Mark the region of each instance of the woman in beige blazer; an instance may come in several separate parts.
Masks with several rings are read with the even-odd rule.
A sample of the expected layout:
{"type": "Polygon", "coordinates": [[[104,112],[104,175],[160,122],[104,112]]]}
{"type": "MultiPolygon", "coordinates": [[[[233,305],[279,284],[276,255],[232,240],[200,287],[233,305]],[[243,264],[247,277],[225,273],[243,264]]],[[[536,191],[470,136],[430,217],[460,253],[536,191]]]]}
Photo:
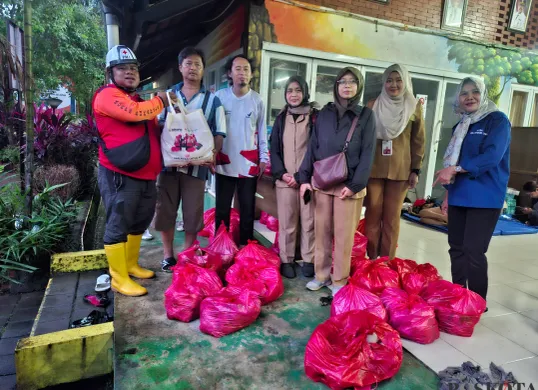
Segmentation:
{"type": "Polygon", "coordinates": [[[366,207],[366,224],[365,229],[368,240],[367,252],[370,259],[387,256],[391,259],[395,257],[399,232],[401,208],[408,189],[416,188],[425,150],[425,131],[423,115],[421,104],[414,98],[411,79],[407,70],[401,65],[395,64],[386,69],[383,76],[383,88],[378,98],[369,103],[376,116],[376,131],[377,141],[373,166],[367,188],[366,207]]]}

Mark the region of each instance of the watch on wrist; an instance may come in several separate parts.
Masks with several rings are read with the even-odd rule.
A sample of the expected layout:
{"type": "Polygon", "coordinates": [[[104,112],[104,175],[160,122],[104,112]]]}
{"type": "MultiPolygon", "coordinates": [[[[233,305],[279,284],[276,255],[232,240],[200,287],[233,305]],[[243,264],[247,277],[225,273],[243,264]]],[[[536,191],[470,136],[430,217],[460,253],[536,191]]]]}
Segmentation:
{"type": "Polygon", "coordinates": [[[462,169],[462,167],[458,165],[459,166],[455,166],[455,172],[457,173],[461,173],[462,169]]]}
{"type": "Polygon", "coordinates": [[[420,175],[421,171],[420,169],[413,169],[412,168],[411,173],[414,173],[418,175],[416,176],[420,175]]]}

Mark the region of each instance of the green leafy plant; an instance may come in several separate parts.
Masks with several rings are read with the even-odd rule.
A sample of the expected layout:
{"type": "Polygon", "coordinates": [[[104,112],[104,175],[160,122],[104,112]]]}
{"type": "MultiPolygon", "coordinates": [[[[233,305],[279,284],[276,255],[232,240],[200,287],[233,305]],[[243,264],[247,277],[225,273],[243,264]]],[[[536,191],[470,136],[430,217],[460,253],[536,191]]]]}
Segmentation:
{"type": "Polygon", "coordinates": [[[9,163],[10,163],[15,167],[19,164],[20,158],[20,148],[16,146],[7,146],[0,150],[0,162],[9,163]]]}
{"type": "Polygon", "coordinates": [[[507,83],[514,78],[521,84],[534,85],[538,86],[538,55],[532,52],[528,51],[514,49],[510,50],[493,47],[486,48],[482,46],[470,43],[450,40],[448,42],[449,48],[448,59],[453,60],[459,65],[458,70],[463,73],[470,73],[478,75],[483,78],[488,89],[489,98],[497,103],[507,83]],[[504,85],[501,86],[501,77],[504,77],[504,85]]]}
{"type": "Polygon", "coordinates": [[[76,204],[71,200],[63,201],[54,195],[55,191],[65,186],[65,184],[48,186],[34,196],[34,207],[32,217],[23,216],[25,193],[20,190],[19,186],[12,183],[0,188],[0,280],[7,280],[14,283],[18,283],[17,279],[12,276],[14,271],[31,272],[35,271],[40,259],[59,249],[66,242],[70,232],[70,227],[77,215],[76,204]]]}
{"type": "Polygon", "coordinates": [[[41,166],[36,168],[33,179],[34,193],[38,193],[50,186],[65,183],[65,185],[55,191],[56,195],[64,202],[75,197],[78,192],[80,184],[80,176],[77,170],[74,166],[62,165],[48,165],[46,166],[41,166]]]}

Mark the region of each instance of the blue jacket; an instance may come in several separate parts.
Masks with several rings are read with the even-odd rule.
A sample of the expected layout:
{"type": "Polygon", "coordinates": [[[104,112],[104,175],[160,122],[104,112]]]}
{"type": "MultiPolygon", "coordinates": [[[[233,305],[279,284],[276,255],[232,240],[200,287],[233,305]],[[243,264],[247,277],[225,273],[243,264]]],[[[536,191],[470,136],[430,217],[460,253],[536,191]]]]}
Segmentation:
{"type": "Polygon", "coordinates": [[[498,111],[490,114],[478,122],[471,125],[463,142],[460,157],[459,165],[469,173],[457,174],[454,183],[447,186],[448,192],[448,205],[475,208],[491,208],[502,209],[510,173],[510,153],[511,125],[505,113],[498,111]]]}

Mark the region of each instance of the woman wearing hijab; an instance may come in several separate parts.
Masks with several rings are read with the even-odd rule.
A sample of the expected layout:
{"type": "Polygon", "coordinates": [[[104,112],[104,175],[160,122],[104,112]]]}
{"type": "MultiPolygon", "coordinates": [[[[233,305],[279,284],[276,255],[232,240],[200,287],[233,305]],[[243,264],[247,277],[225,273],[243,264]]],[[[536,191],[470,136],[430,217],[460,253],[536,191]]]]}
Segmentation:
{"type": "Polygon", "coordinates": [[[400,65],[396,64],[386,69],[383,75],[383,88],[378,98],[367,105],[373,108],[376,119],[376,133],[377,141],[373,166],[367,188],[365,223],[365,232],[368,239],[367,253],[370,259],[387,256],[391,259],[395,257],[399,233],[401,208],[408,190],[416,187],[425,151],[425,131],[422,107],[413,94],[411,79],[406,68],[400,65]]]}
{"type": "Polygon", "coordinates": [[[315,279],[309,282],[306,287],[311,290],[318,290],[323,287],[333,284],[333,296],[347,283],[350,271],[351,253],[355,232],[359,222],[363,199],[366,194],[366,187],[372,164],[375,141],[375,119],[371,109],[358,105],[364,84],[363,75],[354,67],[346,67],[338,73],[334,87],[334,103],[327,104],[319,113],[313,128],[308,149],[299,171],[299,181],[301,185],[301,199],[313,196],[315,211],[315,279]],[[347,170],[347,178],[330,188],[321,188],[316,178],[322,174],[313,167],[319,168],[323,160],[338,155],[345,151],[347,170]],[[331,276],[331,264],[334,270],[331,276]]]}
{"type": "Polygon", "coordinates": [[[286,105],[275,120],[271,135],[271,167],[276,186],[277,206],[279,225],[279,243],[281,262],[281,274],[287,278],[296,278],[294,264],[298,234],[300,237],[301,256],[303,261],[302,271],[304,276],[309,277],[314,276],[314,211],[312,202],[306,204],[300,199],[298,171],[306,153],[311,131],[312,118],[316,116],[317,111],[309,101],[309,94],[307,82],[301,76],[293,76],[288,79],[285,88],[285,97],[286,105]],[[300,233],[298,230],[300,224],[300,233]]]}
{"type": "Polygon", "coordinates": [[[444,168],[436,173],[437,177],[434,185],[440,183],[446,186],[447,192],[442,207],[443,212],[448,212],[448,238],[450,250],[452,281],[470,289],[486,299],[488,286],[487,263],[486,253],[497,222],[503,206],[509,177],[511,125],[505,114],[499,111],[495,104],[488,99],[484,82],[476,77],[469,77],[464,79],[460,85],[454,104],[455,112],[462,117],[454,129],[452,137],[444,156],[444,168]]]}

